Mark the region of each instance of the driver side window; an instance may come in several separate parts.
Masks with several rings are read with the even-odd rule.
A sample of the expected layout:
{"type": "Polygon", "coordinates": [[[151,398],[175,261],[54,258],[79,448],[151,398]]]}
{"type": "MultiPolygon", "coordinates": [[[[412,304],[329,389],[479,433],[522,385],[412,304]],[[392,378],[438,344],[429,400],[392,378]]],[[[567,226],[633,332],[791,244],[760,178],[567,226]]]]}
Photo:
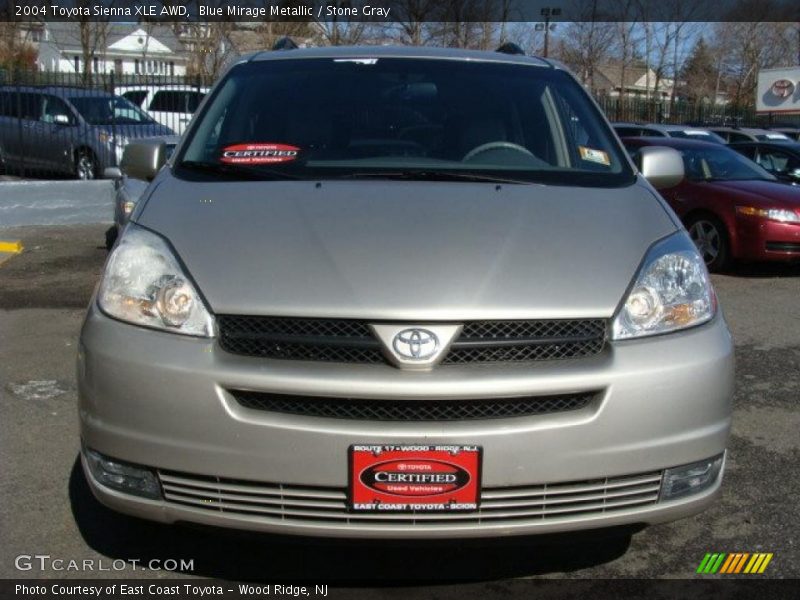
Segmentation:
{"type": "Polygon", "coordinates": [[[59,98],[52,96],[45,96],[42,116],[41,121],[48,123],[55,123],[72,124],[74,120],[67,104],[59,98]]]}

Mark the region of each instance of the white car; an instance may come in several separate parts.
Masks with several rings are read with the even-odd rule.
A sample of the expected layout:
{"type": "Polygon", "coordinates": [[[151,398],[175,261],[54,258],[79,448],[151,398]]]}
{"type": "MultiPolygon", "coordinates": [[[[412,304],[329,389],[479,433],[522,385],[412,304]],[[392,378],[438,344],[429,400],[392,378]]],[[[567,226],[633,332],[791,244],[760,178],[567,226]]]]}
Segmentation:
{"type": "Polygon", "coordinates": [[[210,88],[197,86],[174,84],[176,85],[130,85],[115,87],[115,93],[127,99],[144,110],[156,121],[171,128],[178,134],[182,134],[200,103],[208,92],[210,88]]]}

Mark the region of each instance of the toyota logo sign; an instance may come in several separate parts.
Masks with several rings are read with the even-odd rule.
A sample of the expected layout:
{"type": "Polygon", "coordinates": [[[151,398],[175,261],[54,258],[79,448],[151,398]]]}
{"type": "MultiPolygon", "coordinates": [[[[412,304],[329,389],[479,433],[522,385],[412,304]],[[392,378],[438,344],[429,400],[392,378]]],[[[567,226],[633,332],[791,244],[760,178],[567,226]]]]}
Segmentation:
{"type": "Polygon", "coordinates": [[[794,93],[795,86],[793,82],[787,79],[779,79],[773,83],[770,89],[773,95],[782,99],[790,97],[794,93]]]}
{"type": "Polygon", "coordinates": [[[425,329],[414,328],[402,330],[396,334],[393,341],[393,348],[398,355],[406,359],[413,360],[425,360],[435,355],[439,348],[439,341],[436,335],[432,332],[425,329]]]}

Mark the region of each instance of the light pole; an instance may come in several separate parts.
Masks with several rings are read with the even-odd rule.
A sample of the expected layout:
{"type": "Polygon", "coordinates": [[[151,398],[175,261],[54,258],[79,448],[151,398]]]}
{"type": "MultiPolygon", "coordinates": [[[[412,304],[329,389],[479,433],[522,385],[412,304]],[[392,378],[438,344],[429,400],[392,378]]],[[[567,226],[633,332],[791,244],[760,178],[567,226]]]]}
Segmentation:
{"type": "Polygon", "coordinates": [[[555,30],[556,25],[551,23],[551,17],[561,16],[561,8],[547,7],[541,9],[540,13],[544,18],[544,23],[536,23],[535,27],[535,31],[544,31],[544,43],[543,56],[548,58],[549,50],[549,35],[550,31],[555,30]]]}

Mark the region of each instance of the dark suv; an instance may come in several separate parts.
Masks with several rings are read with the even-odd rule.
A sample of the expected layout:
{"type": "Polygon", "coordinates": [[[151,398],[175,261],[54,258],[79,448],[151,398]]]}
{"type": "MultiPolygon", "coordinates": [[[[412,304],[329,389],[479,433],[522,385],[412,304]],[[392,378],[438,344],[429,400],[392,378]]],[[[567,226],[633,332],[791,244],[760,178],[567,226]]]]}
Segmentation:
{"type": "Polygon", "coordinates": [[[124,147],[130,139],[173,134],[172,130],[158,123],[126,99],[101,91],[62,87],[1,86],[0,91],[0,163],[4,168],[70,173],[81,179],[92,179],[101,175],[105,167],[117,165],[124,147]]]}

